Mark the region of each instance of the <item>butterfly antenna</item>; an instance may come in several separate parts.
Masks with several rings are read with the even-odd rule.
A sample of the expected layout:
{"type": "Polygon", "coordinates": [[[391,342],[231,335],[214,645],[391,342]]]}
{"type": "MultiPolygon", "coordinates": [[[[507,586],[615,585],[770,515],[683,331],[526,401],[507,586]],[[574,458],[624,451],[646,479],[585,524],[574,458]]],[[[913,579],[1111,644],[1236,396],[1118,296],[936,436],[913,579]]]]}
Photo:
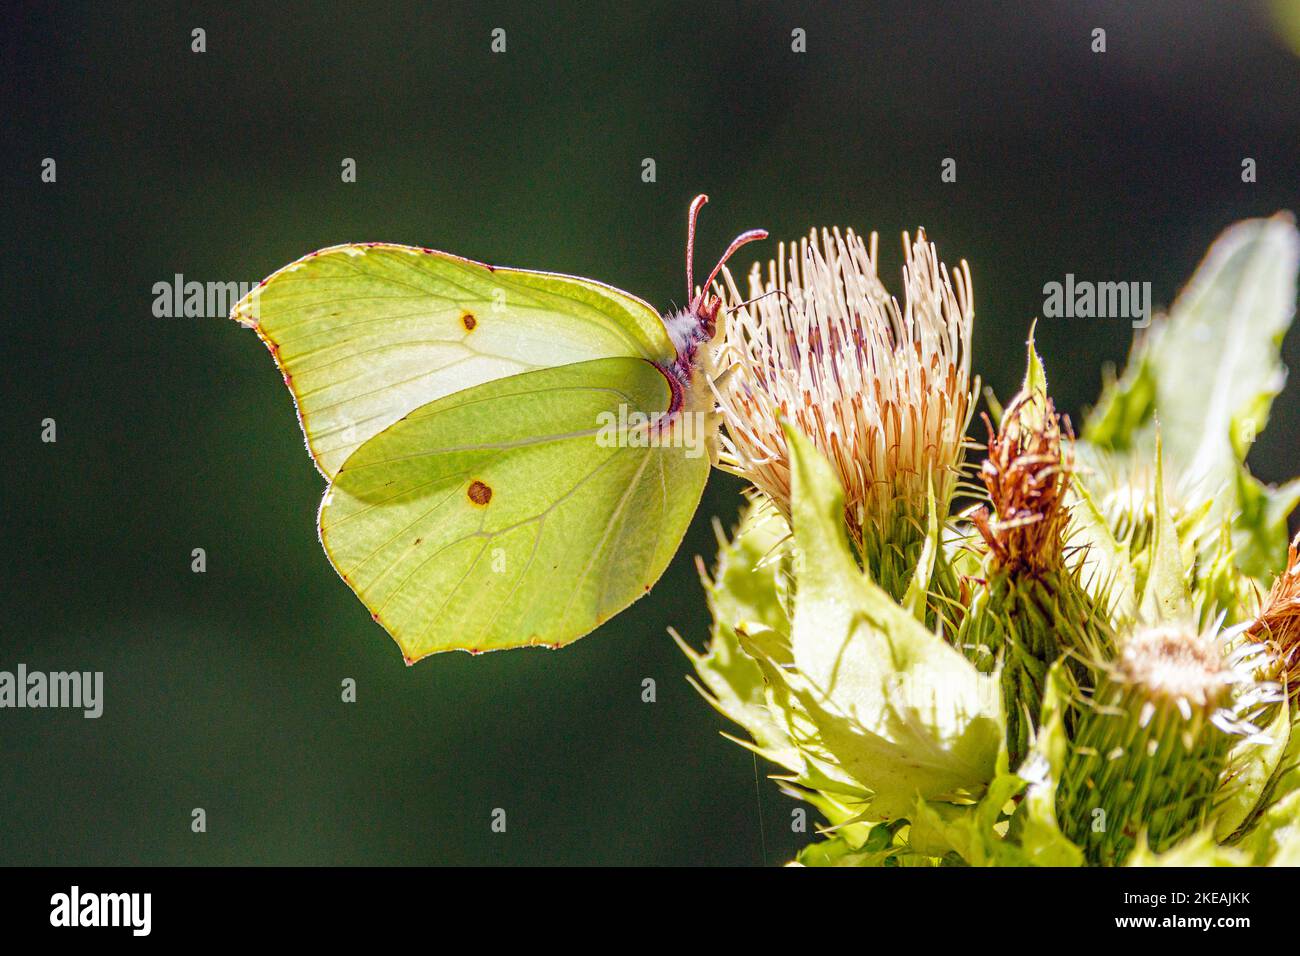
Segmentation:
{"type": "Polygon", "coordinates": [[[765,298],[772,295],[782,295],[793,308],[794,303],[793,300],[784,290],[778,289],[773,289],[747,300],[742,302],[730,309],[726,310],[726,314],[730,314],[765,298]]]}
{"type": "Polygon", "coordinates": [[[687,300],[690,301],[694,296],[693,266],[694,256],[694,245],[696,225],[699,212],[703,205],[708,202],[708,195],[700,194],[695,197],[690,206],[688,216],[688,232],[686,254],[687,300]]]}
{"type": "Polygon", "coordinates": [[[751,242],[766,239],[769,234],[765,229],[753,229],[742,233],[733,240],[704,283],[702,289],[707,292],[718,273],[732,255],[741,247],[751,242]]]}

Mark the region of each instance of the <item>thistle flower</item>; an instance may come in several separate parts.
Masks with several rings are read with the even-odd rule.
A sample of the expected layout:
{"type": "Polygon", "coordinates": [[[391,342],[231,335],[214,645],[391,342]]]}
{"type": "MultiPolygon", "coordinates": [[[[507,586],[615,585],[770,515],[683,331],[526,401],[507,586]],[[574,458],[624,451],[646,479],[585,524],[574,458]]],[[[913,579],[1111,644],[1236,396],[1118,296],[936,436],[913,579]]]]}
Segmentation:
{"type": "Polygon", "coordinates": [[[788,418],[830,460],[846,492],[846,521],[853,538],[869,552],[905,551],[922,536],[931,486],[943,516],[957,481],[964,435],[971,414],[970,341],[973,314],[969,270],[965,263],[951,275],[921,230],[913,243],[905,234],[904,305],[889,295],[877,273],[877,236],[872,234],[869,245],[854,233],[838,230],[814,232],[797,244],[783,245],[764,277],[757,263],[749,276],[749,300],[743,300],[728,272],[724,277],[729,318],[714,360],[720,373],[713,386],[727,431],[721,441],[721,464],[753,483],[788,519],[790,512],[790,464],[781,422],[788,418]]]}
{"type": "Polygon", "coordinates": [[[1099,666],[1099,678],[1091,699],[1080,708],[1072,747],[1058,793],[1058,818],[1063,829],[1095,863],[1120,864],[1143,832],[1152,851],[1160,852],[1201,827],[1213,808],[1213,798],[1234,737],[1258,738],[1260,732],[1251,721],[1276,697],[1276,686],[1255,681],[1254,660],[1259,648],[1236,641],[1240,628],[1221,633],[1199,631],[1192,626],[1166,625],[1142,629],[1122,640],[1116,660],[1099,666]]]}
{"type": "Polygon", "coordinates": [[[1286,569],[1278,576],[1264,600],[1259,614],[1245,632],[1250,639],[1266,646],[1269,663],[1267,677],[1284,683],[1291,699],[1300,699],[1300,533],[1290,543],[1286,569]]]}
{"type": "Polygon", "coordinates": [[[966,473],[961,442],[972,411],[970,276],[964,264],[950,276],[923,235],[905,242],[905,306],[889,296],[877,275],[876,239],[819,230],[749,275],[747,300],[725,272],[717,290],[729,310],[708,350],[711,383],[724,426],[714,460],[754,483],[758,505],[784,514],[743,562],[732,544],[710,588],[715,627],[709,653],[691,657],[720,708],[749,731],[755,751],[789,770],[783,787],[821,810],[831,827],[798,859],[808,865],[1029,865],[1285,862],[1300,805],[1290,704],[1274,679],[1284,680],[1300,704],[1300,536],[1293,542],[1286,570],[1261,602],[1260,575],[1276,572],[1277,530],[1292,509],[1294,488],[1265,489],[1243,469],[1245,421],[1258,418],[1277,388],[1279,332],[1291,321],[1297,245],[1293,223],[1282,219],[1238,225],[1197,274],[1197,295],[1180,297],[1185,315],[1145,341],[1078,442],[1048,397],[1046,376],[1031,341],[1024,387],[989,436],[987,460],[966,473]],[[963,757],[980,753],[978,782],[937,780],[945,740],[960,738],[963,757]],[[980,734],[925,738],[925,726],[972,727],[978,713],[980,734]],[[953,513],[954,495],[981,495],[985,505],[953,513]],[[834,520],[841,509],[858,554],[850,555],[834,520]],[[800,499],[791,517],[791,455],[800,499]]]}
{"type": "Polygon", "coordinates": [[[1041,377],[1041,366],[1030,344],[1030,371],[1023,389],[1007,408],[996,432],[986,415],[984,420],[989,433],[988,454],[979,471],[991,503],[975,510],[970,518],[985,548],[984,587],[972,595],[954,641],[980,670],[989,671],[1001,660],[1009,758],[1013,768],[1027,755],[1041,709],[1047,670],[1065,651],[1095,650],[1111,644],[1109,621],[1063,556],[1069,515],[1066,499],[1074,467],[1070,423],[1057,414],[1041,377]]]}

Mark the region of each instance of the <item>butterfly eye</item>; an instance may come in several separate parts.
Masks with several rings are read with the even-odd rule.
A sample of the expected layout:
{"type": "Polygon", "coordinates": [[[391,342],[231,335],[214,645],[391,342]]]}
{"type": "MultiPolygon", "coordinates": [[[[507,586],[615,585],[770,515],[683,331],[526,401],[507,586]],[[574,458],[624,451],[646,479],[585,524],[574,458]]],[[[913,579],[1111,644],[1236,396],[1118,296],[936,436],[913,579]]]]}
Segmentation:
{"type": "Polygon", "coordinates": [[[700,303],[695,312],[705,339],[713,339],[717,328],[717,321],[722,301],[716,296],[702,293],[700,303]]]}

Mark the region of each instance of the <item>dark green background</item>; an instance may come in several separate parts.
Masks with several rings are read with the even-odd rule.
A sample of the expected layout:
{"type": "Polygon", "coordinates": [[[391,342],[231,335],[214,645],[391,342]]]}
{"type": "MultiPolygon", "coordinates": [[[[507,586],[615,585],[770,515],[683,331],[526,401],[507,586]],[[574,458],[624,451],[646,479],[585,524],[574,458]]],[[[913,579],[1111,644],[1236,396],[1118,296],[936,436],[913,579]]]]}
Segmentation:
{"type": "MultiPolygon", "coordinates": [[[[154,319],[152,286],[178,272],[198,281],[255,280],[311,249],[345,241],[383,240],[439,247],[479,259],[599,278],[666,307],[682,299],[685,207],[698,190],[712,194],[700,231],[702,263],[743,227],[766,226],[779,238],[831,223],[881,231],[886,275],[897,289],[900,231],[925,225],[948,261],[970,260],[976,291],[975,369],[1005,397],[1023,373],[1022,344],[1047,282],[1065,277],[1152,282],[1157,302],[1168,302],[1218,231],[1234,219],[1300,206],[1300,65],[1259,3],[564,4],[259,4],[171,12],[155,4],[11,8],[4,27],[4,511],[0,668],[104,670],[107,704],[98,722],[68,711],[0,711],[0,863],[761,863],[782,861],[805,839],[789,831],[791,803],[763,782],[761,832],[751,755],[718,735],[725,725],[683,680],[688,666],[664,632],[671,624],[699,645],[708,623],[692,557],[712,550],[711,517],[735,518],[738,484],[717,474],[686,544],[653,595],[566,651],[435,656],[412,668],[329,567],[313,531],[322,482],[304,451],[289,397],[254,334],[220,319],[154,319]],[[44,156],[58,159],[58,184],[39,183],[44,156]],[[489,832],[491,808],[508,810],[508,834],[489,832]],[[58,444],[39,442],[42,418],[57,419],[58,444]],[[489,32],[508,30],[508,53],[490,54],[489,32]],[[190,833],[191,808],[207,809],[208,833],[190,833]],[[1094,26],[1108,29],[1108,53],[1089,51],[1094,26]],[[1240,182],[1244,156],[1258,160],[1258,184],[1240,182]],[[339,702],[342,678],[358,681],[358,703],[339,702]],[[342,158],[357,159],[358,183],[340,183],[342,158]],[[958,183],[940,183],[940,161],[957,159],[958,183]],[[641,183],[641,158],[656,158],[658,183],[641,183]],[[207,549],[207,574],[190,573],[193,547],[207,549]],[[194,26],[207,29],[207,53],[189,52],[194,26]],[[808,53],[790,52],[792,28],[807,30],[808,53]],[[644,677],[658,681],[658,703],[640,702],[644,677]]],[[[1096,395],[1102,361],[1123,359],[1131,333],[1123,319],[1043,321],[1038,336],[1056,399],[1075,415],[1096,395]]],[[[1273,481],[1294,472],[1300,405],[1289,387],[1251,462],[1273,481]]]]}

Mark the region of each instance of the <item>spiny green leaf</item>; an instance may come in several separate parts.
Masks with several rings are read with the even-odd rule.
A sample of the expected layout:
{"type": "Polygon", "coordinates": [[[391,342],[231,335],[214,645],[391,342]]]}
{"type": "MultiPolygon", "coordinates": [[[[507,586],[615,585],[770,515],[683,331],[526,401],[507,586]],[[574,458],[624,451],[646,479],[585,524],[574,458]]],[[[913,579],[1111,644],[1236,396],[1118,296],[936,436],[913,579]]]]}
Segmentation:
{"type": "Polygon", "coordinates": [[[1040,866],[1080,866],[1083,862],[1083,851],[1066,837],[1059,826],[1056,814],[1057,782],[1064,771],[1069,743],[1065,727],[1065,715],[1072,688],[1066,659],[1058,659],[1049,670],[1046,680],[1039,727],[1031,755],[1020,769],[1020,774],[1028,783],[1025,794],[1011,824],[1011,833],[1019,843],[1027,861],[1040,866]]]}
{"type": "Polygon", "coordinates": [[[781,560],[766,560],[788,534],[785,523],[772,509],[750,508],[743,517],[739,530],[729,543],[722,538],[714,578],[703,578],[715,624],[708,650],[701,655],[674,634],[678,644],[691,660],[702,685],[695,686],[718,711],[750,732],[761,755],[799,774],[804,768],[804,761],[786,733],[785,726],[769,709],[766,684],[758,663],[742,649],[737,629],[784,628],[787,647],[789,624],[780,600],[784,587],[781,560]]]}
{"type": "Polygon", "coordinates": [[[1263,430],[1273,397],[1281,390],[1286,377],[1280,361],[1280,342],[1294,315],[1300,242],[1291,216],[1276,216],[1267,220],[1246,220],[1228,229],[1216,242],[1173,307],[1168,322],[1154,327],[1148,354],[1157,386],[1156,402],[1169,458],[1195,481],[1206,481],[1209,494],[1221,487],[1236,459],[1231,436],[1248,420],[1255,436],[1263,430]]]}
{"type": "MultiPolygon", "coordinates": [[[[1172,509],[1190,547],[1214,537],[1221,522],[1231,521],[1238,568],[1252,577],[1265,579],[1281,567],[1286,552],[1285,518],[1300,501],[1300,487],[1267,488],[1251,477],[1243,462],[1252,441],[1264,429],[1271,404],[1285,380],[1279,344],[1294,315],[1297,271],[1300,266],[1300,237],[1290,216],[1282,213],[1269,219],[1246,220],[1231,227],[1218,238],[1171,310],[1135,342],[1124,376],[1108,382],[1099,405],[1087,419],[1080,459],[1105,464],[1087,479],[1099,501],[1127,501],[1125,490],[1138,481],[1154,449],[1158,417],[1172,509]],[[1185,518],[1204,508],[1203,521],[1184,527],[1185,518]]],[[[1119,517],[1106,513],[1115,521],[1140,523],[1142,516],[1119,517]]]]}
{"type": "Polygon", "coordinates": [[[1300,503],[1300,479],[1293,479],[1278,487],[1268,486],[1254,478],[1243,465],[1236,468],[1236,497],[1240,513],[1232,523],[1233,541],[1237,568],[1251,577],[1266,579],[1285,565],[1288,540],[1288,517],[1300,503]]]}
{"type": "Polygon", "coordinates": [[[1218,238],[1165,319],[1156,323],[1135,345],[1125,377],[1113,384],[1086,423],[1084,437],[1103,447],[1119,450],[1153,438],[1154,416],[1158,414],[1174,481],[1186,475],[1213,483],[1227,479],[1226,465],[1236,460],[1231,437],[1249,420],[1256,436],[1263,429],[1271,401],[1285,381],[1278,348],[1294,312],[1300,239],[1290,215],[1270,218],[1243,221],[1229,228],[1218,238]]]}
{"type": "Polygon", "coordinates": [[[1149,847],[1144,837],[1140,837],[1136,846],[1126,859],[1125,865],[1131,867],[1227,867],[1249,865],[1248,855],[1237,849],[1223,846],[1216,842],[1212,830],[1208,827],[1188,837],[1163,853],[1155,854],[1149,847]]]}
{"type": "Polygon", "coordinates": [[[940,525],[932,483],[928,489],[927,530],[925,540],[913,578],[904,597],[903,604],[919,622],[924,623],[926,619],[929,589],[940,547],[940,525]]]}
{"type": "Polygon", "coordinates": [[[1247,737],[1235,743],[1229,752],[1220,787],[1220,805],[1214,827],[1216,838],[1222,841],[1230,836],[1254,813],[1265,796],[1269,783],[1277,772],[1290,741],[1291,732],[1289,707],[1284,704],[1276,707],[1273,718],[1263,732],[1266,740],[1262,741],[1247,737]]]}
{"type": "Polygon", "coordinates": [[[1002,772],[994,778],[980,802],[973,806],[957,807],[918,800],[913,816],[911,838],[913,846],[933,855],[945,843],[971,866],[1023,866],[1032,864],[1020,846],[1004,838],[1005,816],[1009,808],[1009,802],[1024,788],[1024,781],[1014,774],[1002,772]]]}
{"type": "Polygon", "coordinates": [[[1263,813],[1252,831],[1240,845],[1242,850],[1251,854],[1250,861],[1253,865],[1300,866],[1300,789],[1288,794],[1263,813]]]}
{"type": "Polygon", "coordinates": [[[1080,579],[1089,593],[1104,596],[1106,609],[1116,623],[1132,621],[1137,611],[1136,581],[1128,545],[1119,542],[1089,492],[1079,482],[1072,482],[1072,493],[1075,498],[1071,508],[1070,543],[1080,546],[1080,579]]]}
{"type": "Polygon", "coordinates": [[[1167,506],[1163,475],[1163,455],[1161,443],[1157,441],[1154,497],[1155,525],[1149,548],[1149,559],[1142,601],[1142,613],[1150,622],[1184,621],[1190,617],[1191,607],[1176,526],[1167,506]]]}

